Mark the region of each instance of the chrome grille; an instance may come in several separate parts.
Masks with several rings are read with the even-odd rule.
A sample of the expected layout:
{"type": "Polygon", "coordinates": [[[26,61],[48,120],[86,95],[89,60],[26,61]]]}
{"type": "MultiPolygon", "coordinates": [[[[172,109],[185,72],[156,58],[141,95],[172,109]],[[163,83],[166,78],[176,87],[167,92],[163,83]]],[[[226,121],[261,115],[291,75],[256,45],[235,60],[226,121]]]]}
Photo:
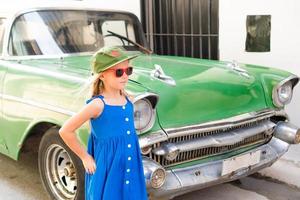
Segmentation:
{"type": "MultiPolygon", "coordinates": [[[[231,151],[257,144],[257,145],[266,143],[271,139],[272,135],[263,132],[259,133],[250,137],[248,137],[243,140],[232,145],[227,145],[219,147],[210,147],[183,152],[180,152],[176,158],[171,161],[167,160],[164,156],[160,156],[155,154],[151,152],[146,156],[148,156],[165,167],[174,165],[194,160],[205,158],[213,155],[217,155],[227,153],[231,151]]],[[[267,119],[262,119],[254,122],[250,122],[230,127],[230,128],[215,130],[208,132],[201,132],[201,131],[188,135],[177,136],[175,137],[170,137],[166,142],[170,143],[174,143],[191,140],[199,138],[203,138],[208,136],[212,136],[215,134],[220,134],[225,133],[232,130],[236,130],[246,128],[257,126],[259,124],[270,120],[270,118],[265,118],[267,119]]],[[[161,143],[156,143],[151,147],[154,149],[160,147],[161,143]]]]}

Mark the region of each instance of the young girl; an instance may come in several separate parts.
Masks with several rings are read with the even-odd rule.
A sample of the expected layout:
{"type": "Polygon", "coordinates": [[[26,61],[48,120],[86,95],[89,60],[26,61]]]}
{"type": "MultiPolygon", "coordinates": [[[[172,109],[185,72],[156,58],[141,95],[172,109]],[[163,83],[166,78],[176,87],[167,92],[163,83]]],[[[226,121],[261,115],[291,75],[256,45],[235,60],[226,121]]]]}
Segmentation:
{"type": "Polygon", "coordinates": [[[147,199],[147,194],[141,155],[138,140],[134,126],[133,105],[124,91],[129,76],[132,72],[132,67],[129,67],[129,60],[136,56],[127,56],[120,48],[103,48],[93,55],[92,70],[96,78],[93,84],[93,90],[92,97],[86,101],[86,105],[76,114],[66,121],[59,131],[60,135],[65,142],[81,159],[84,167],[86,171],[85,176],[85,194],[86,200],[143,200],[147,199]],[[75,131],[88,120],[90,120],[91,128],[91,133],[89,137],[87,151],[81,146],[76,137],[75,131]]]}

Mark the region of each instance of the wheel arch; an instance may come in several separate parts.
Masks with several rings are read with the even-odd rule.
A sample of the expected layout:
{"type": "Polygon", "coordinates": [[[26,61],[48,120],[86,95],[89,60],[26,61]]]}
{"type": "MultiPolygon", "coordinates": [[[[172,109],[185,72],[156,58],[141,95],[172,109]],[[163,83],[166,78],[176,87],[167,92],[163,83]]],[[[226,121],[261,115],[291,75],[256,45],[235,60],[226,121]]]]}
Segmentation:
{"type": "Polygon", "coordinates": [[[31,122],[20,139],[18,143],[18,147],[19,147],[14,156],[14,159],[17,160],[19,159],[20,155],[22,152],[31,151],[38,151],[39,144],[45,132],[51,128],[56,127],[58,130],[61,126],[61,125],[58,121],[49,119],[39,119],[31,122]]]}
{"type": "MultiPolygon", "coordinates": [[[[42,118],[44,119],[33,120],[24,132],[18,143],[18,147],[15,153],[15,155],[13,155],[13,159],[18,160],[20,156],[21,153],[25,151],[38,151],[39,145],[41,140],[43,136],[46,132],[48,130],[51,128],[55,128],[59,129],[62,125],[62,123],[57,120],[48,118],[42,118]]],[[[85,143],[84,139],[80,133],[78,139],[83,145],[85,143]]]]}

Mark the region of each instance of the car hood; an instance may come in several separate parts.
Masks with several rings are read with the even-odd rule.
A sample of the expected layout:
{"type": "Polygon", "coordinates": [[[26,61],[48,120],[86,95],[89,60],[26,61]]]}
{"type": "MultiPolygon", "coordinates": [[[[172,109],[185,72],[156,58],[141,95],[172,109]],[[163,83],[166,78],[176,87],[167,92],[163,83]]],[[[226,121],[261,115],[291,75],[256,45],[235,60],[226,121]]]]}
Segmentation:
{"type": "MultiPolygon", "coordinates": [[[[263,88],[260,80],[248,72],[241,73],[238,69],[234,69],[225,62],[170,56],[146,55],[142,55],[132,60],[132,64],[134,67],[134,74],[129,78],[134,82],[139,83],[143,91],[150,91],[159,94],[159,101],[157,107],[157,113],[160,124],[163,128],[171,128],[201,123],[226,118],[248,112],[260,110],[267,107],[263,88]],[[158,64],[165,74],[173,78],[176,84],[175,86],[170,85],[152,76],[153,71],[158,64]]],[[[71,56],[61,60],[55,59],[27,61],[22,64],[36,65],[40,68],[45,68],[73,76],[78,77],[82,80],[87,79],[90,75],[90,56],[71,56]]],[[[138,87],[128,84],[128,90],[134,90],[138,87]]]]}
{"type": "Polygon", "coordinates": [[[230,63],[171,56],[155,56],[141,56],[133,60],[132,64],[134,65],[135,72],[132,78],[146,86],[152,91],[159,94],[159,101],[157,109],[159,120],[163,128],[171,128],[201,123],[225,118],[245,113],[267,108],[263,88],[260,81],[254,76],[243,68],[233,68],[230,63]],[[174,86],[170,85],[150,75],[158,64],[166,75],[172,77],[177,84],[174,86]]]}

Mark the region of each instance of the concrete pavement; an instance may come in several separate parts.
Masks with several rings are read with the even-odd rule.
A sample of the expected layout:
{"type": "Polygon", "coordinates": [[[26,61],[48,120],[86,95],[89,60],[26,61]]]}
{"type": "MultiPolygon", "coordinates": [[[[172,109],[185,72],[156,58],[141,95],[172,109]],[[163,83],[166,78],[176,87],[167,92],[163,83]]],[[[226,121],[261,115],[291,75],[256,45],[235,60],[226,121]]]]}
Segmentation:
{"type": "Polygon", "coordinates": [[[270,178],[279,182],[282,182],[296,188],[300,189],[300,146],[299,144],[297,145],[291,145],[288,152],[270,167],[260,171],[259,174],[262,176],[270,178]]]}
{"type": "Polygon", "coordinates": [[[27,152],[29,153],[22,154],[19,161],[15,161],[3,155],[0,155],[0,200],[48,200],[47,195],[42,186],[38,171],[37,158],[37,153],[27,152]]]}
{"type": "Polygon", "coordinates": [[[212,187],[197,191],[177,197],[172,200],[194,200],[198,199],[205,200],[234,200],[267,200],[269,199],[255,192],[242,189],[229,183],[225,184],[223,184],[212,187]]]}

